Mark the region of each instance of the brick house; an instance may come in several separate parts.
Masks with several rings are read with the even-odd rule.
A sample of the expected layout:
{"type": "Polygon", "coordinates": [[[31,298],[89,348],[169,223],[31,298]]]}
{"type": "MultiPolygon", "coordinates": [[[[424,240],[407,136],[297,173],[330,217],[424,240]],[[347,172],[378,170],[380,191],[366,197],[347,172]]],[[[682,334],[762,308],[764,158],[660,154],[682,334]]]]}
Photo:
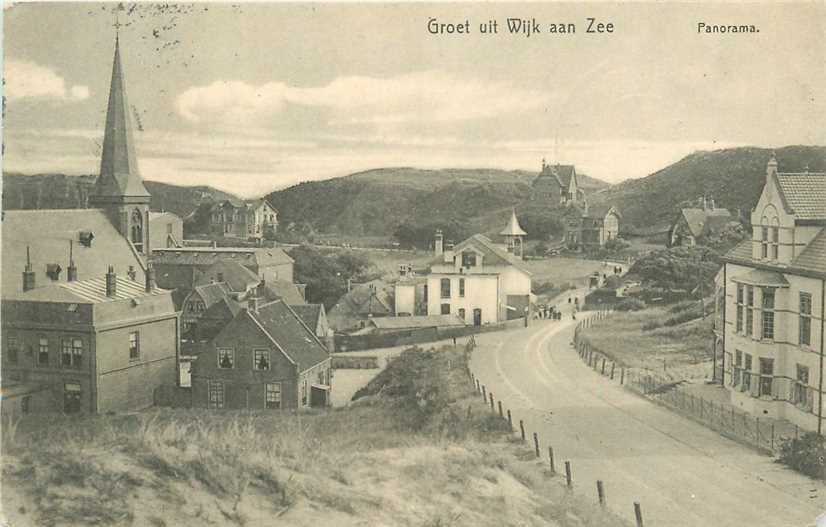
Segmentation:
{"type": "MultiPolygon", "coordinates": [[[[2,384],[9,389],[21,383],[21,396],[31,396],[39,386],[36,411],[98,413],[110,411],[133,411],[152,406],[154,389],[163,384],[175,384],[179,320],[169,291],[158,289],[149,281],[145,286],[111,272],[99,278],[55,284],[32,289],[14,300],[4,300],[2,306],[2,331],[3,347],[2,384]]],[[[6,412],[7,400],[4,396],[3,407],[6,412]]]]}
{"type": "Polygon", "coordinates": [[[540,200],[554,206],[572,203],[581,203],[584,198],[584,192],[579,188],[574,165],[547,164],[543,158],[541,172],[534,180],[532,184],[532,195],[534,200],[540,200]]]}
{"type": "Polygon", "coordinates": [[[768,164],[765,184],[760,198],[751,215],[752,239],[741,243],[724,256],[721,285],[718,291],[718,313],[722,309],[722,371],[720,376],[730,393],[733,404],[754,415],[787,419],[805,429],[821,431],[824,363],[824,294],[826,290],[826,173],[778,173],[776,160],[773,156],[768,164]]]}
{"type": "Polygon", "coordinates": [[[259,199],[251,202],[239,202],[232,200],[225,200],[214,204],[210,211],[210,232],[216,236],[258,240],[274,235],[277,230],[278,222],[277,218],[278,212],[269,202],[263,199],[259,199]]]}
{"type": "Polygon", "coordinates": [[[192,366],[192,407],[220,409],[293,409],[312,406],[328,406],[331,378],[331,362],[329,353],[314,333],[287,304],[280,300],[258,306],[258,298],[252,298],[198,355],[192,366]]]}

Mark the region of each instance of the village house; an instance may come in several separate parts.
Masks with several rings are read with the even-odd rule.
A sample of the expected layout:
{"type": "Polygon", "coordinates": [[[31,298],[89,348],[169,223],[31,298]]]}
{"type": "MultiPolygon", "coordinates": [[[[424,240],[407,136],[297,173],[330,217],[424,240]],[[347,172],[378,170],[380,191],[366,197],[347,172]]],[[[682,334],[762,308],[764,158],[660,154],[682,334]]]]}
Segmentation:
{"type": "Polygon", "coordinates": [[[225,200],[215,203],[210,210],[210,231],[214,236],[231,237],[245,239],[261,240],[266,237],[271,237],[276,233],[278,223],[276,210],[270,203],[263,199],[259,199],[251,202],[239,202],[232,200],[225,200]]]}
{"type": "MultiPolygon", "coordinates": [[[[427,279],[427,315],[455,315],[465,322],[478,326],[527,316],[532,302],[532,287],[531,276],[521,259],[481,234],[474,235],[447,251],[443,250],[442,232],[437,230],[435,242],[436,258],[432,261],[427,279]]],[[[517,221],[515,227],[523,232],[517,221]]],[[[521,247],[521,239],[515,245],[521,247]]]]}
{"type": "MultiPolygon", "coordinates": [[[[32,288],[14,300],[4,300],[2,304],[2,384],[10,390],[3,393],[3,414],[37,412],[98,413],[110,411],[135,411],[151,406],[155,389],[163,384],[175,384],[178,349],[178,315],[169,292],[155,287],[149,270],[147,282],[143,285],[127,277],[117,276],[111,267],[105,276],[78,281],[70,281],[32,288]]],[[[24,271],[23,281],[34,281],[33,271],[24,271]]]]}
{"type": "Polygon", "coordinates": [[[813,172],[793,173],[778,172],[778,161],[773,156],[768,163],[765,185],[760,198],[751,214],[752,238],[735,247],[723,259],[721,299],[718,305],[723,313],[722,350],[722,381],[731,394],[733,404],[754,415],[786,419],[808,430],[821,430],[824,363],[824,294],[826,290],[826,174],[813,172]]]}
{"type": "Polygon", "coordinates": [[[155,266],[159,285],[169,289],[187,286],[193,283],[198,272],[205,273],[218,262],[238,263],[250,271],[261,280],[272,282],[278,281],[293,282],[293,260],[282,248],[230,247],[179,247],[177,248],[158,248],[153,251],[152,261],[155,266]]]}
{"type": "Polygon", "coordinates": [[[175,214],[170,212],[155,212],[149,211],[149,241],[151,249],[160,248],[171,248],[183,246],[183,220],[175,214]]]}
{"type": "Polygon", "coordinates": [[[235,316],[198,355],[192,366],[192,406],[197,407],[219,409],[292,409],[308,407],[323,407],[329,405],[331,385],[331,362],[329,353],[315,334],[286,303],[280,300],[259,306],[257,297],[251,297],[247,306],[239,310],[235,316]]]}
{"type": "Polygon", "coordinates": [[[618,210],[613,205],[591,206],[585,201],[581,207],[575,205],[570,207],[565,216],[565,242],[567,247],[571,249],[591,249],[603,247],[606,243],[619,237],[619,231],[621,216],[618,210]]]}
{"type": "Polygon", "coordinates": [[[534,180],[532,184],[533,194],[533,199],[542,201],[554,206],[572,203],[581,203],[585,196],[583,191],[579,188],[574,165],[547,164],[543,158],[541,172],[534,180]]]}
{"type": "Polygon", "coordinates": [[[394,287],[381,280],[375,280],[364,284],[353,284],[349,291],[339,299],[328,314],[328,320],[331,327],[337,332],[347,332],[364,328],[368,320],[372,318],[391,316],[395,314],[394,301],[394,287]]]}
{"type": "Polygon", "coordinates": [[[694,246],[711,236],[717,235],[726,229],[738,225],[739,221],[727,209],[715,207],[714,200],[704,196],[698,199],[698,207],[682,208],[668,231],[668,247],[679,246],[694,246]]]}

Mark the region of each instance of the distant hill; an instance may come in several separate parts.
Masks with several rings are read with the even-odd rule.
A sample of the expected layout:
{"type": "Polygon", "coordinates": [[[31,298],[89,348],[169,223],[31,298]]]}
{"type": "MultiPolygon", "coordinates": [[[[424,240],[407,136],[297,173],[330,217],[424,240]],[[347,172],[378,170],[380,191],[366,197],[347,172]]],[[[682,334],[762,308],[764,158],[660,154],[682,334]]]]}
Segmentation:
{"type": "Polygon", "coordinates": [[[705,194],[715,200],[715,206],[734,210],[739,209],[747,215],[759,198],[765,180],[766,164],[774,150],[781,172],[803,171],[808,166],[811,171],[826,171],[826,147],[816,146],[788,146],[777,149],[748,147],[696,152],[669,166],[646,177],[627,181],[604,189],[590,196],[589,202],[600,204],[609,203],[619,207],[625,224],[640,227],[669,224],[683,202],[693,201],[705,194]]]}
{"type": "MultiPolygon", "coordinates": [[[[489,169],[448,169],[430,170],[403,167],[375,169],[329,180],[302,183],[270,194],[266,197],[279,211],[281,226],[291,223],[310,224],[314,230],[324,233],[337,233],[355,236],[390,236],[398,224],[446,223],[458,222],[472,226],[474,231],[486,231],[502,221],[511,207],[530,200],[531,183],[537,174],[532,172],[489,169]]],[[[581,186],[591,192],[607,187],[608,183],[583,175],[577,175],[581,186]]]]}
{"type": "MultiPolygon", "coordinates": [[[[88,196],[93,190],[95,175],[69,176],[62,174],[46,174],[28,175],[5,173],[3,177],[2,205],[4,210],[23,209],[54,209],[77,208],[82,206],[83,196],[88,196]]],[[[145,186],[152,196],[150,207],[154,210],[162,210],[172,212],[184,218],[193,212],[203,200],[237,199],[234,195],[206,186],[186,187],[151,181],[145,181],[145,186]]]]}

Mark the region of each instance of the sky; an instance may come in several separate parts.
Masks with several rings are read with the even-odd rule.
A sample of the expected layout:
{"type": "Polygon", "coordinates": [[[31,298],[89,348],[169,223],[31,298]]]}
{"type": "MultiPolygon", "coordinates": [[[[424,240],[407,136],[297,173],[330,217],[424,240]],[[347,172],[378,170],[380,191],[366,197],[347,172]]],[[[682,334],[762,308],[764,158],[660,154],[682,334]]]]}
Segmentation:
{"type": "MultiPolygon", "coordinates": [[[[538,172],[543,158],[552,163],[575,164],[578,171],[613,183],[648,175],[694,151],[742,146],[826,145],[826,65],[826,7],[825,3],[626,4],[588,3],[251,4],[127,4],[117,13],[124,70],[140,169],[145,179],[184,185],[206,184],[250,198],[303,181],[340,176],[367,169],[392,166],[524,169],[538,172]],[[759,34],[698,34],[697,24],[754,24],[759,34]],[[507,17],[535,18],[544,32],[529,36],[508,34],[504,24],[507,17]],[[430,18],[439,23],[469,23],[470,34],[432,34],[427,31],[430,18]],[[613,34],[587,34],[587,17],[615,25],[613,34]],[[548,34],[550,23],[576,23],[574,35],[548,34]],[[492,19],[500,22],[498,34],[480,34],[479,25],[492,19]]],[[[5,109],[3,170],[7,172],[97,174],[114,44],[116,3],[23,3],[5,5],[3,16],[3,61],[5,109]]]]}

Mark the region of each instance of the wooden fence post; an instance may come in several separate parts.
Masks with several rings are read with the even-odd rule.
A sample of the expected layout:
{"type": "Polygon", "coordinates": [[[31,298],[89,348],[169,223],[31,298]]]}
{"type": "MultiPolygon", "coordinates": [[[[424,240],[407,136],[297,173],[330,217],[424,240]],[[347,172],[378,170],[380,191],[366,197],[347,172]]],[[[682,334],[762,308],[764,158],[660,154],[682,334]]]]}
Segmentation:
{"type": "Polygon", "coordinates": [[[604,375],[605,373],[606,358],[602,358],[601,369],[601,375],[604,375]]]}
{"type": "Polygon", "coordinates": [[[509,427],[511,431],[513,430],[513,426],[512,417],[510,409],[508,409],[507,412],[507,417],[509,425],[509,427]]]}
{"type": "Polygon", "coordinates": [[[598,499],[599,503],[601,506],[605,506],[606,502],[604,490],[603,483],[601,480],[597,480],[596,485],[597,485],[598,499]]]}
{"type": "Polygon", "coordinates": [[[502,418],[504,417],[503,410],[502,402],[500,399],[498,402],[499,417],[502,418]]]}
{"type": "Polygon", "coordinates": [[[757,417],[756,420],[755,442],[755,443],[758,448],[760,447],[760,436],[759,421],[759,417],[757,417]]]}
{"type": "Polygon", "coordinates": [[[624,384],[624,380],[625,376],[624,367],[622,367],[621,370],[621,375],[620,384],[622,385],[624,384]]]}
{"type": "Polygon", "coordinates": [[[555,473],[554,452],[552,447],[548,448],[549,459],[549,463],[551,474],[554,475],[555,473]]]}
{"type": "Polygon", "coordinates": [[[478,378],[475,380],[476,388],[477,393],[481,391],[481,386],[479,381],[478,378]]]}
{"type": "Polygon", "coordinates": [[[638,502],[634,502],[634,507],[636,522],[636,526],[639,527],[644,527],[643,523],[643,519],[641,509],[640,503],[638,502]]]}
{"type": "Polygon", "coordinates": [[[771,424],[771,450],[774,451],[775,437],[775,424],[773,421],[771,424]]]}
{"type": "Polygon", "coordinates": [[[525,431],[523,419],[522,421],[521,418],[519,422],[521,434],[521,440],[524,442],[526,438],[525,435],[525,431]]]}
{"type": "Polygon", "coordinates": [[[482,390],[483,402],[487,402],[487,395],[485,385],[482,385],[482,390]]]}
{"type": "Polygon", "coordinates": [[[491,391],[489,394],[490,407],[492,412],[495,412],[494,397],[494,395],[491,391]]]}
{"type": "Polygon", "coordinates": [[[572,483],[571,462],[569,461],[565,461],[566,483],[566,484],[568,488],[572,488],[572,483]]]}
{"type": "Polygon", "coordinates": [[[614,379],[615,365],[616,365],[613,361],[612,363],[610,377],[611,381],[612,380],[614,379]]]}
{"type": "Polygon", "coordinates": [[[537,458],[540,458],[540,453],[539,444],[538,433],[534,431],[533,436],[535,448],[535,454],[537,458]]]}

